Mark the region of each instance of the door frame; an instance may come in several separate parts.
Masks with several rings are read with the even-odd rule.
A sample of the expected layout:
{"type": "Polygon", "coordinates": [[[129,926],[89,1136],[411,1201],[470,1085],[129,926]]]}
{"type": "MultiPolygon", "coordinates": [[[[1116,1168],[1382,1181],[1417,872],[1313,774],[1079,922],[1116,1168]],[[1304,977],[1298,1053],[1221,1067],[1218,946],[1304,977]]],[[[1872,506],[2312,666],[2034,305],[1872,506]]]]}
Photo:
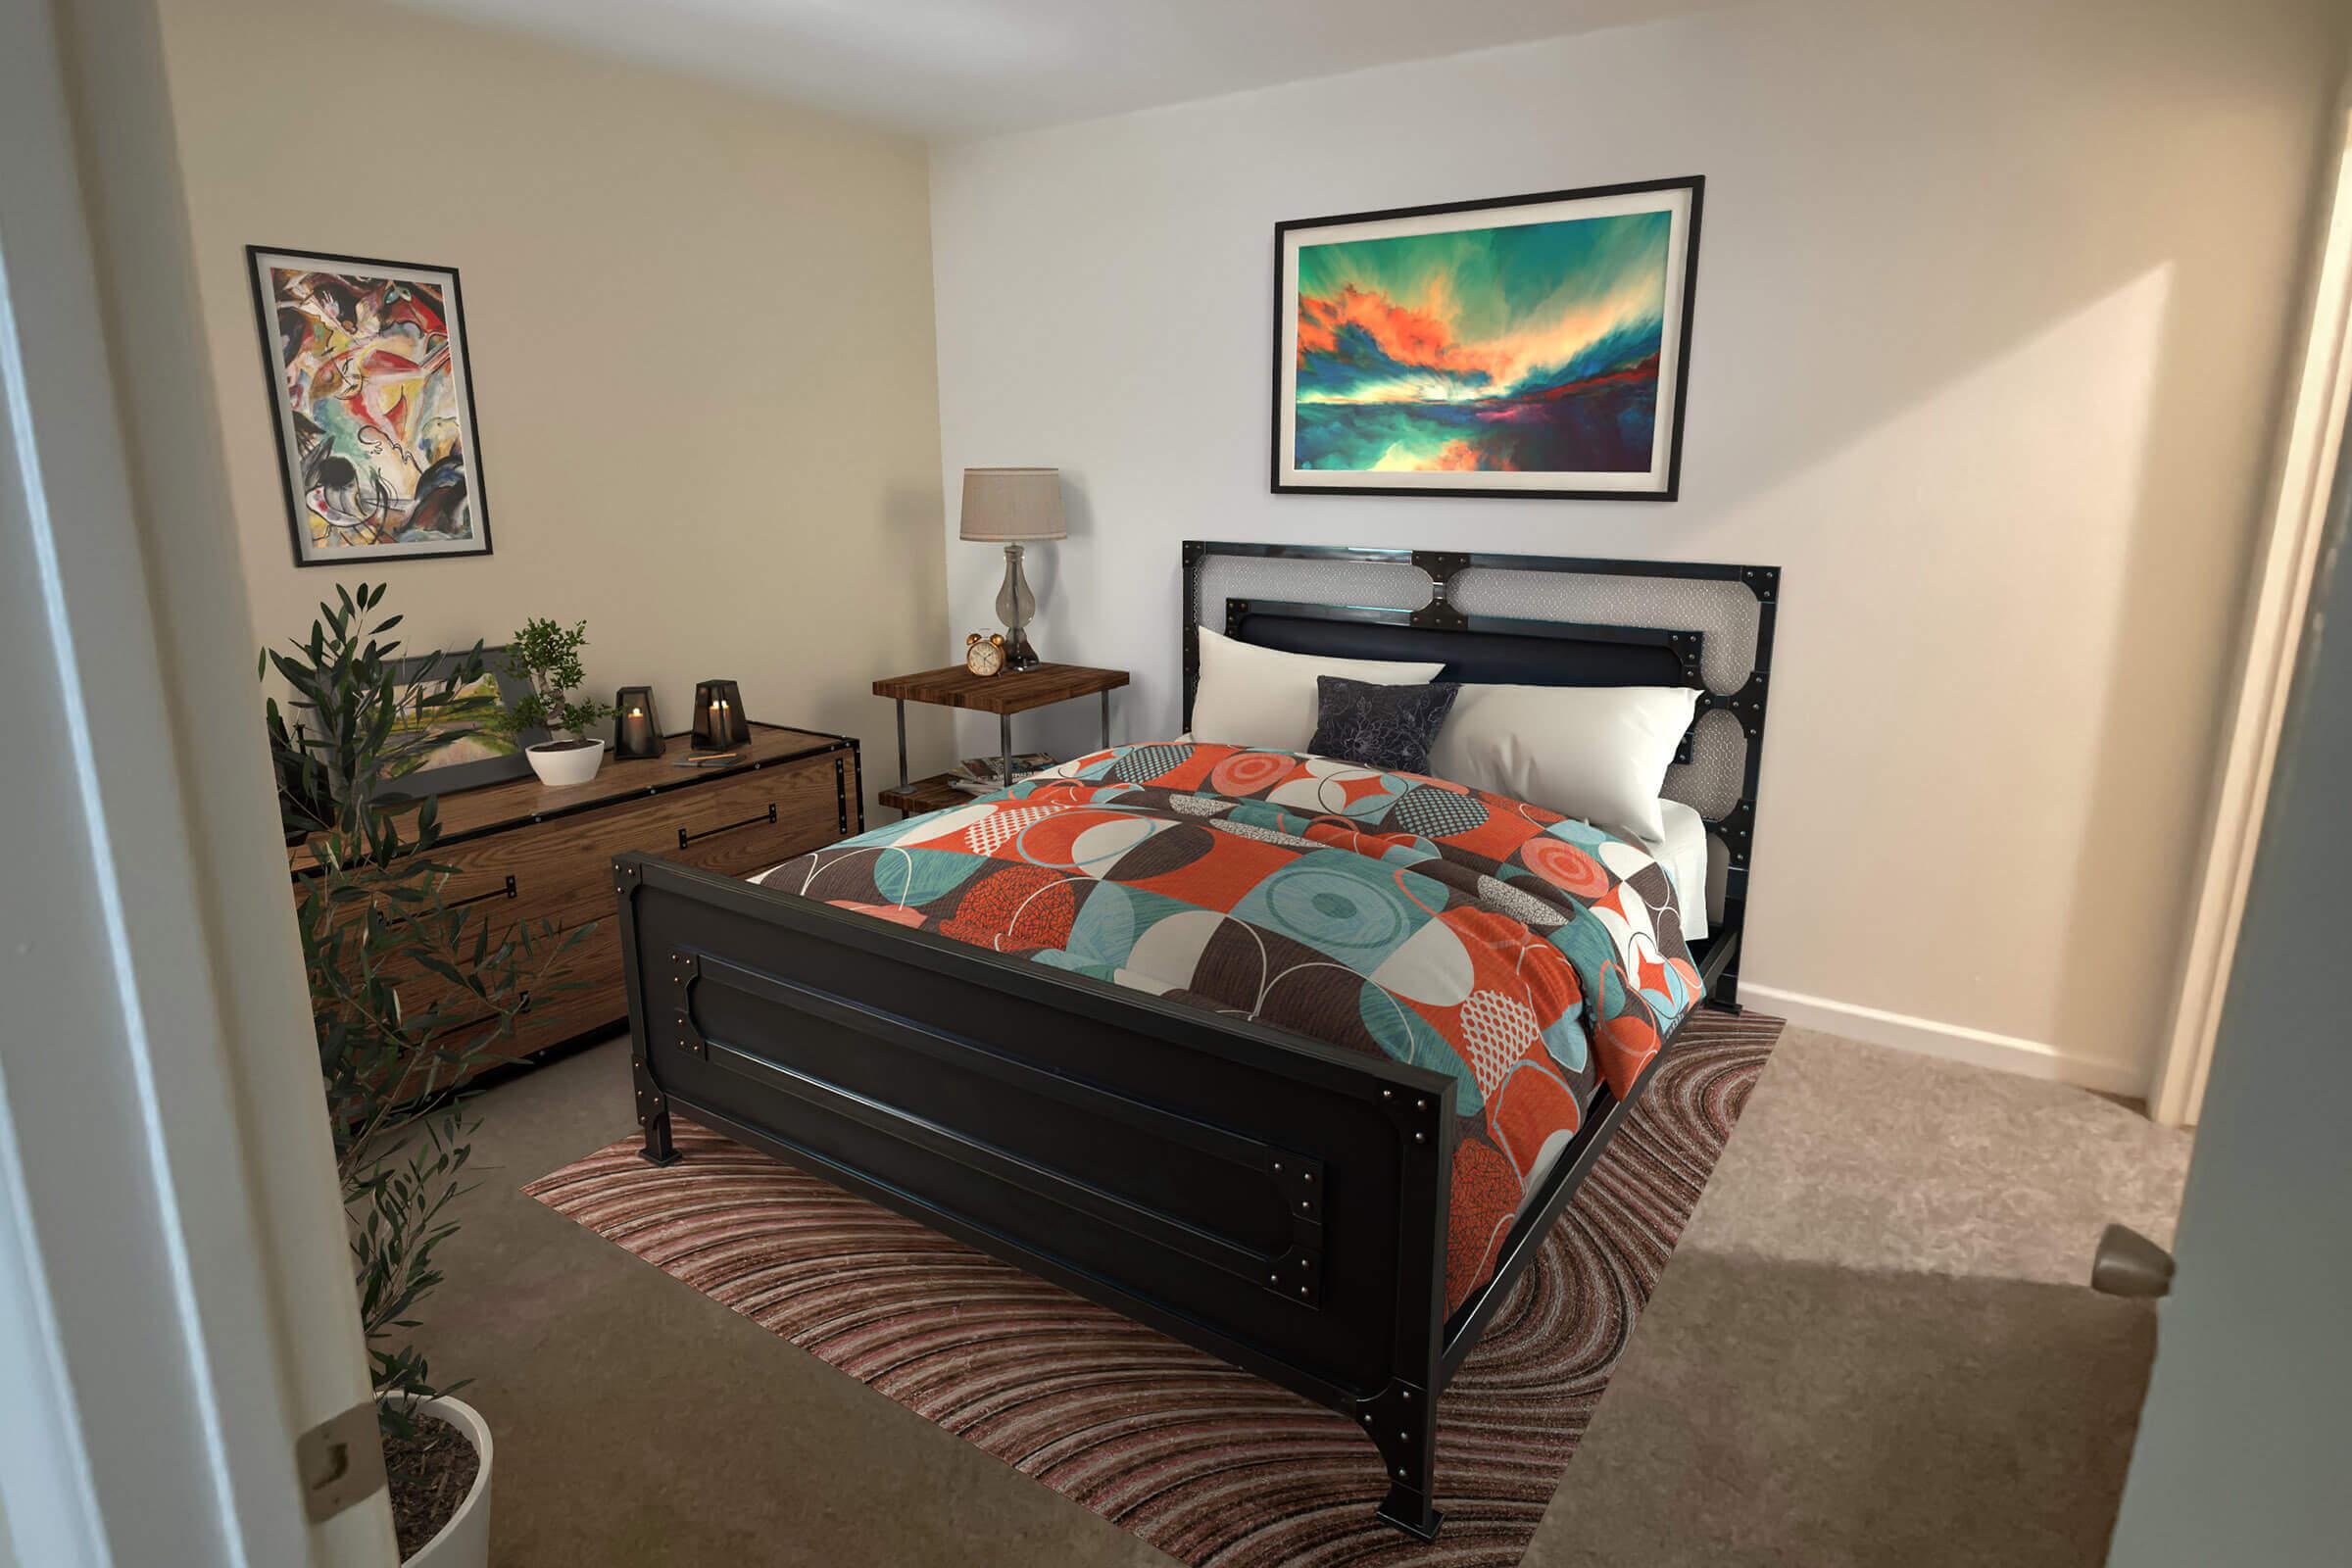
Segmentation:
{"type": "Polygon", "coordinates": [[[30,1564],[377,1564],[397,1558],[382,1492],[319,1526],[307,1518],[294,1436],[370,1396],[269,765],[255,713],[252,644],[191,265],[154,0],[67,0],[0,8],[0,654],[8,670],[0,760],[0,847],[11,875],[0,922],[7,1026],[0,1029],[0,1555],[30,1564]]]}
{"type": "Polygon", "coordinates": [[[2335,159],[2320,225],[2321,245],[2310,292],[2304,352],[2289,407],[2267,528],[2249,589],[2244,652],[2214,787],[2207,848],[2182,963],[2180,985],[2147,1096],[2150,1118],[2166,1126],[2194,1125],[2202,1102],[2274,770],[2308,601],[2339,464],[2352,383],[2352,88],[2334,110],[2335,159]]]}

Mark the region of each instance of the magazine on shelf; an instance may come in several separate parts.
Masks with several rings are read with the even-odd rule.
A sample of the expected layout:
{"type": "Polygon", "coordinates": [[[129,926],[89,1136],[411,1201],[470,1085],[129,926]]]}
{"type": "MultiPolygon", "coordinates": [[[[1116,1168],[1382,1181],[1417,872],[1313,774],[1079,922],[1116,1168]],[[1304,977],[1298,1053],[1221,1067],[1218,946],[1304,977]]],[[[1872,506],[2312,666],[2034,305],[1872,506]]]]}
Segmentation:
{"type": "MultiPolygon", "coordinates": [[[[1004,787],[1001,774],[1004,759],[1000,756],[966,759],[956,763],[953,771],[956,785],[978,794],[1004,787]]],[[[1045,753],[1014,754],[1011,760],[1014,779],[1054,766],[1056,759],[1045,753]]]]}

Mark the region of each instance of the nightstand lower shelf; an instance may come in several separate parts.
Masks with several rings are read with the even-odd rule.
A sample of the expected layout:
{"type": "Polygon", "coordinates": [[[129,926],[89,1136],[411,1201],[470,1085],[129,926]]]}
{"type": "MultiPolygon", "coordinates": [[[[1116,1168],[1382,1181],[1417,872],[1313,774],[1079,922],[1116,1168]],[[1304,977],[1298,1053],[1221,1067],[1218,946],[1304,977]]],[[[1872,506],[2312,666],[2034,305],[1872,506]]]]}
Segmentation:
{"type": "Polygon", "coordinates": [[[877,792],[879,803],[906,815],[918,814],[967,803],[976,797],[953,785],[954,774],[941,773],[877,792]]]}

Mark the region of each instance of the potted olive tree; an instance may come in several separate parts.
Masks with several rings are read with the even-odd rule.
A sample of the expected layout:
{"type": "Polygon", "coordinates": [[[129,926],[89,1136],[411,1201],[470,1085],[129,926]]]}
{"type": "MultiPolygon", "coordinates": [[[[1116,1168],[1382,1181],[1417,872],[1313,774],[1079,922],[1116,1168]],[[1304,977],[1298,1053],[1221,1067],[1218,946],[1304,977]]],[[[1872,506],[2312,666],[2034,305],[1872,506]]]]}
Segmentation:
{"type": "Polygon", "coordinates": [[[579,651],[586,645],[584,620],[567,629],[549,619],[532,618],[514,633],[506,650],[509,672],[529,684],[530,692],[506,712],[504,722],[515,730],[546,729],[553,738],[526,748],[529,763],[544,784],[555,786],[584,783],[593,778],[600,767],[606,742],[586,737],[584,731],[614,711],[609,705],[593,701],[573,702],[569,696],[586,678],[579,651]]]}
{"type": "Polygon", "coordinates": [[[298,920],[400,1547],[405,1562],[436,1568],[482,1568],[487,1563],[492,1445],[482,1416],[452,1394],[464,1383],[437,1384],[412,1339],[423,1301],[442,1281],[436,1251],[459,1229],[450,1208],[466,1191],[472,1122],[458,1092],[531,1002],[577,988],[564,976],[594,925],[495,928],[478,910],[443,899],[451,867],[436,860],[437,806],[384,790],[406,760],[464,736],[433,716],[482,674],[483,651],[410,664],[446,671],[436,679],[402,677],[397,642],[381,640],[401,617],[370,621],[385,589],[364,585],[322,606],[307,639],[262,659],[291,688],[297,723],[270,697],[265,708],[287,837],[311,861],[294,883],[298,920]]]}

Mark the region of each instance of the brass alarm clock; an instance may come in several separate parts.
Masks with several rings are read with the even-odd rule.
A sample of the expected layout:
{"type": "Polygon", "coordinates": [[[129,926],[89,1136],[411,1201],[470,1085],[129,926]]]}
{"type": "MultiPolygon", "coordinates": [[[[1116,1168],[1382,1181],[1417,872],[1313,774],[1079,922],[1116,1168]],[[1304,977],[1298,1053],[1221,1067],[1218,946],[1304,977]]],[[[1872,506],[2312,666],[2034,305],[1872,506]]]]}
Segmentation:
{"type": "Polygon", "coordinates": [[[965,662],[967,669],[976,676],[993,676],[1001,672],[1004,666],[1006,657],[1003,635],[995,633],[973,633],[968,635],[965,662]]]}

